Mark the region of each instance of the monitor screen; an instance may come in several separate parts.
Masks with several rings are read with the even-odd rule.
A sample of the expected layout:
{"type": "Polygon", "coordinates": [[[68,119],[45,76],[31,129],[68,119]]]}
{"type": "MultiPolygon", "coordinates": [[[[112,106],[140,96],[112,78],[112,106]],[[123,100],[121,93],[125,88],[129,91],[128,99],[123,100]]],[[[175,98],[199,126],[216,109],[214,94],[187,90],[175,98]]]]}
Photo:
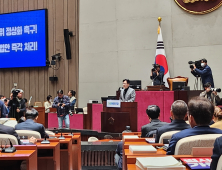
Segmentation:
{"type": "Polygon", "coordinates": [[[48,50],[48,46],[47,39],[48,39],[47,32],[48,34],[47,27],[47,9],[42,9],[40,10],[28,11],[4,14],[0,14],[0,68],[6,68],[29,67],[42,67],[46,66],[46,62],[48,50]]]}
{"type": "Polygon", "coordinates": [[[180,81],[182,82],[175,82],[174,80],[173,85],[173,90],[180,90],[184,88],[185,85],[186,87],[186,82],[180,81]]]}

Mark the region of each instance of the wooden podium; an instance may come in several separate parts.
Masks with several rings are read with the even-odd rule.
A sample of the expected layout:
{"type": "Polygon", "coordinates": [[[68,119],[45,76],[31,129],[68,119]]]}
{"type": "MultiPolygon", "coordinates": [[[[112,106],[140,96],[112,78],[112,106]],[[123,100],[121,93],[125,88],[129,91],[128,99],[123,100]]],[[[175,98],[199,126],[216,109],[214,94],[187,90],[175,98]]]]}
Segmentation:
{"type": "Polygon", "coordinates": [[[135,132],[137,131],[137,102],[121,102],[121,108],[114,108],[106,107],[107,102],[103,102],[103,112],[101,112],[101,130],[102,132],[121,133],[126,129],[126,126],[130,126],[132,131],[135,132]]]}

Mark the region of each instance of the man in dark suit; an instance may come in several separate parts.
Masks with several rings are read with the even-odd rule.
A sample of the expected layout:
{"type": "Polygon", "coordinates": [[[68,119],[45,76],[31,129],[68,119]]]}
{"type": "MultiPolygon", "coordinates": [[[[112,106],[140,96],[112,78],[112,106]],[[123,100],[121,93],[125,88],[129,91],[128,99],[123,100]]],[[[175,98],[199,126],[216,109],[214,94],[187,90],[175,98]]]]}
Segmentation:
{"type": "Polygon", "coordinates": [[[203,68],[203,70],[201,70],[195,67],[197,66],[193,65],[194,67],[195,68],[191,68],[191,73],[196,77],[200,76],[202,80],[202,84],[204,88],[204,83],[205,85],[208,81],[211,85],[211,87],[214,87],[214,82],[211,69],[207,64],[207,60],[206,59],[202,59],[201,61],[201,65],[203,68]]]}
{"type": "Polygon", "coordinates": [[[134,89],[129,87],[130,83],[130,80],[128,79],[124,79],[123,82],[123,87],[124,88],[120,89],[120,97],[119,99],[123,102],[134,102],[135,100],[136,94],[134,89]]]}
{"type": "Polygon", "coordinates": [[[211,170],[216,170],[217,168],[218,161],[220,157],[222,154],[222,137],[220,137],[216,139],[214,145],[213,154],[211,158],[212,159],[211,166],[210,165],[211,170]]]}
{"type": "Polygon", "coordinates": [[[150,79],[153,80],[153,85],[160,85],[165,84],[163,82],[164,72],[160,70],[160,65],[158,64],[154,64],[154,67],[151,71],[150,79]]]}
{"type": "MultiPolygon", "coordinates": [[[[6,134],[15,136],[17,138],[19,146],[20,145],[24,145],[20,140],[19,136],[18,135],[13,127],[11,127],[4,125],[0,124],[0,134],[6,134]]],[[[32,145],[36,143],[37,142],[36,138],[32,137],[29,139],[29,143],[25,144],[26,145],[32,145]]]]}
{"type": "Polygon", "coordinates": [[[166,122],[162,122],[159,120],[160,112],[160,108],[156,105],[149,105],[147,109],[146,108],[146,112],[148,116],[150,123],[141,127],[141,133],[142,131],[141,137],[146,137],[146,136],[149,132],[154,131],[158,128],[162,126],[167,124],[166,122]]]}
{"type": "Polygon", "coordinates": [[[203,97],[195,97],[191,99],[188,104],[188,119],[190,124],[192,128],[188,129],[186,129],[173,135],[170,142],[169,146],[167,150],[167,155],[172,155],[174,154],[176,145],[179,140],[186,137],[198,135],[207,134],[222,134],[222,130],[214,128],[210,128],[209,125],[213,117],[214,111],[214,105],[207,99],[203,97]]]}
{"type": "Polygon", "coordinates": [[[184,101],[180,100],[176,100],[171,106],[171,112],[170,110],[172,120],[174,120],[169,124],[165,125],[157,129],[156,134],[155,143],[159,143],[160,136],[164,133],[170,131],[181,130],[188,129],[190,128],[190,124],[189,126],[185,121],[185,118],[187,114],[187,105],[184,101]]]}
{"type": "Polygon", "coordinates": [[[25,115],[26,121],[18,124],[15,126],[15,130],[30,130],[39,132],[41,134],[41,138],[47,137],[47,138],[49,137],[47,133],[46,134],[45,129],[43,125],[38,123],[36,123],[38,118],[38,112],[34,109],[30,109],[32,110],[27,110],[25,115]]]}

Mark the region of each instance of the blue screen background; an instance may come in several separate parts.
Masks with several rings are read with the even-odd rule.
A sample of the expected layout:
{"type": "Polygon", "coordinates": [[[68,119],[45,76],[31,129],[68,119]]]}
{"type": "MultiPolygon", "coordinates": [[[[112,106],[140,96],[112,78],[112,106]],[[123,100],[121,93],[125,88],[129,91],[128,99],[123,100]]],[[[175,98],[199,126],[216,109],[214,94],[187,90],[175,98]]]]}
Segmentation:
{"type": "Polygon", "coordinates": [[[46,10],[38,10],[36,11],[30,11],[15,13],[5,14],[1,14],[0,17],[0,28],[5,28],[5,36],[0,36],[0,45],[3,44],[10,44],[10,52],[6,53],[0,53],[0,68],[4,68],[27,67],[39,67],[46,66],[46,37],[47,39],[46,30],[46,10]],[[6,36],[6,27],[19,27],[17,26],[22,26],[22,35],[6,36]],[[28,42],[38,42],[38,50],[34,51],[24,51],[24,44],[28,42]],[[31,34],[24,33],[24,26],[25,26],[29,25],[37,25],[37,33],[31,34]],[[23,51],[19,51],[19,49],[17,52],[12,50],[12,43],[22,43],[23,45],[23,51]]]}

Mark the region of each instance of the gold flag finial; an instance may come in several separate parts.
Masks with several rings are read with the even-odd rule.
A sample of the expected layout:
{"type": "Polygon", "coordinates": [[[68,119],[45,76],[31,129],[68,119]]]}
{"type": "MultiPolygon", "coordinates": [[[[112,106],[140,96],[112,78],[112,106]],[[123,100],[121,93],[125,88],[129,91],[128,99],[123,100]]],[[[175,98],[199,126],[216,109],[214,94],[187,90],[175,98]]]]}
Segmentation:
{"type": "Polygon", "coordinates": [[[159,24],[157,33],[160,34],[160,23],[162,20],[162,18],[160,17],[158,17],[159,24]]]}
{"type": "Polygon", "coordinates": [[[159,17],[158,18],[159,23],[163,20],[161,19],[163,18],[159,17]]]}

